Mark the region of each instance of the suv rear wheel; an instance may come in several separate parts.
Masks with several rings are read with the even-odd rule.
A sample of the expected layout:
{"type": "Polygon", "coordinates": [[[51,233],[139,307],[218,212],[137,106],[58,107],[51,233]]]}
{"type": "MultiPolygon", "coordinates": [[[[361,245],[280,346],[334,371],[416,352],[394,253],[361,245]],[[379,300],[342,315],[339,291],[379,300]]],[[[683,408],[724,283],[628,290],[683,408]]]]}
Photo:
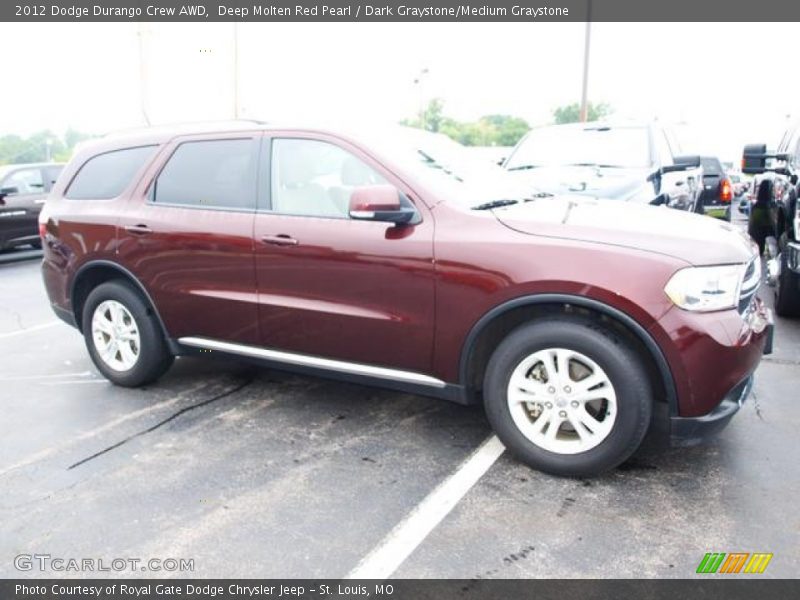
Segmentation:
{"type": "Polygon", "coordinates": [[[487,415],[499,438],[511,451],[532,467],[552,474],[566,476],[591,476],[615,467],[630,457],[639,446],[650,423],[653,397],[650,380],[640,357],[626,340],[605,326],[586,318],[560,317],[552,320],[531,322],[515,330],[497,348],[488,365],[484,383],[484,396],[487,415]]]}
{"type": "Polygon", "coordinates": [[[137,387],[154,381],[166,372],[174,361],[174,356],[169,352],[159,325],[142,296],[126,282],[114,280],[97,286],[89,295],[84,305],[82,319],[85,342],[94,364],[105,377],[117,385],[128,387],[137,387]]]}

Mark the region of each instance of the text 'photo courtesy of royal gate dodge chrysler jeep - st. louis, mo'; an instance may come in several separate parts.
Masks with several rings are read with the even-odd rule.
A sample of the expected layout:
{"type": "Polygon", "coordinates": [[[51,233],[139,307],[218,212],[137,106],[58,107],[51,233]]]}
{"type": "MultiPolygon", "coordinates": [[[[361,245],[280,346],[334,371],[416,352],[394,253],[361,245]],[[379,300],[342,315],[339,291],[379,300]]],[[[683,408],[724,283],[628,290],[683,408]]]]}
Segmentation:
{"type": "Polygon", "coordinates": [[[274,127],[241,120],[233,123],[144,130],[101,138],[83,145],[63,170],[40,216],[45,286],[55,313],[82,333],[94,364],[105,377],[119,386],[142,386],[158,379],[180,355],[207,352],[259,361],[267,365],[402,390],[467,404],[482,403],[492,427],[505,446],[530,467],[558,475],[592,476],[621,464],[636,451],[648,431],[665,431],[674,442],[692,442],[725,426],[750,392],[753,374],[763,354],[771,352],[772,315],[757,296],[762,267],[755,243],[730,223],[692,213],[695,200],[673,194],[670,176],[699,167],[699,156],[680,162],[663,157],[651,164],[645,137],[640,172],[655,165],[642,181],[658,194],[670,192],[659,204],[614,201],[563,190],[539,192],[512,170],[522,147],[505,167],[479,160],[445,136],[400,126],[348,132],[274,127]]]}

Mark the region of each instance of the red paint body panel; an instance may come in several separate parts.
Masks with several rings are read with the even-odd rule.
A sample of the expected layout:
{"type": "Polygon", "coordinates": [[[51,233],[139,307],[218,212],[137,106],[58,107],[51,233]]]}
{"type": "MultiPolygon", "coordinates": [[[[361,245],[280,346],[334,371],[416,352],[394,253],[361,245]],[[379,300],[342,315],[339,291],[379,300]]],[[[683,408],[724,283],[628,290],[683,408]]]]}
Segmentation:
{"type": "Polygon", "coordinates": [[[687,417],[704,415],[717,406],[727,392],[755,371],[761,359],[767,336],[766,324],[768,319],[765,306],[757,299],[755,309],[744,318],[734,310],[710,313],[690,313],[673,307],[656,323],[651,326],[650,331],[666,355],[673,373],[680,401],[680,415],[687,417]]]}
{"type": "MultiPolygon", "coordinates": [[[[311,137],[339,144],[372,166],[414,202],[422,220],[416,225],[404,227],[358,220],[297,217],[257,211],[227,211],[148,204],[147,188],[177,143],[174,135],[146,133],[135,142],[161,144],[159,152],[117,200],[70,201],[63,198],[64,189],[84,160],[100,149],[114,149],[111,140],[78,155],[67,168],[41,217],[47,228],[44,268],[45,285],[54,306],[71,312],[70,291],[75,273],[85,262],[109,260],[131,271],[151,297],[171,338],[199,336],[423,373],[453,384],[460,384],[460,367],[469,333],[483,316],[506,301],[531,295],[560,293],[590,298],[626,314],[651,335],[665,357],[674,380],[680,416],[696,416],[710,412],[733,387],[756,368],[764,346],[763,306],[744,318],[734,310],[705,314],[691,313],[675,308],[662,290],[671,276],[690,262],[660,250],[668,249],[664,237],[658,240],[658,250],[633,249],[635,234],[627,231],[625,247],[606,240],[580,239],[580,229],[554,224],[517,230],[499,221],[492,211],[472,211],[456,207],[406,172],[354,142],[321,131],[242,131],[191,137],[195,139],[270,135],[311,137]],[[261,239],[287,235],[298,243],[279,246],[261,239]],[[153,232],[142,237],[124,228],[145,223],[153,232]]],[[[647,233],[639,241],[647,248],[647,233]]]]}

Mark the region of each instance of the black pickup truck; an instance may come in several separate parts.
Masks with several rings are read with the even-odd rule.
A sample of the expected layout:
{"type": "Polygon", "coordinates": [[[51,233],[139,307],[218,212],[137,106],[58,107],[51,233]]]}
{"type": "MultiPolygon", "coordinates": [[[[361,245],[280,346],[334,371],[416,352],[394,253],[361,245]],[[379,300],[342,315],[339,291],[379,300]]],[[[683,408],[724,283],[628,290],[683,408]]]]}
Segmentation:
{"type": "Polygon", "coordinates": [[[775,151],[767,151],[767,144],[752,144],[745,146],[743,154],[742,171],[746,174],[758,175],[753,184],[756,199],[750,210],[748,228],[751,235],[757,242],[767,258],[767,282],[775,287],[775,310],[778,315],[789,317],[800,317],[800,215],[800,207],[798,201],[798,184],[800,180],[800,123],[786,131],[775,151]]]}

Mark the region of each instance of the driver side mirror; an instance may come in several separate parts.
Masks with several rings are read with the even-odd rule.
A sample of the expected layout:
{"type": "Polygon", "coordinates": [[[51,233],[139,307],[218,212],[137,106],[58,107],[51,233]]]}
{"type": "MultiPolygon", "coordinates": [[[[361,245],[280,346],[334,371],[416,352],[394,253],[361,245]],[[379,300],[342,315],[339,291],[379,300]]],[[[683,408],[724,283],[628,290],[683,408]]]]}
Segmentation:
{"type": "Polygon", "coordinates": [[[746,174],[760,174],[766,172],[767,152],[766,144],[749,144],[744,147],[742,162],[742,172],[746,174]]]}
{"type": "Polygon", "coordinates": [[[417,214],[415,209],[404,195],[392,185],[375,185],[361,186],[354,189],[351,195],[349,205],[349,216],[353,219],[395,223],[399,225],[411,223],[415,218],[417,214]]]}
{"type": "Polygon", "coordinates": [[[7,196],[15,195],[19,194],[19,188],[11,186],[13,187],[6,187],[0,188],[0,201],[7,196]]]}

